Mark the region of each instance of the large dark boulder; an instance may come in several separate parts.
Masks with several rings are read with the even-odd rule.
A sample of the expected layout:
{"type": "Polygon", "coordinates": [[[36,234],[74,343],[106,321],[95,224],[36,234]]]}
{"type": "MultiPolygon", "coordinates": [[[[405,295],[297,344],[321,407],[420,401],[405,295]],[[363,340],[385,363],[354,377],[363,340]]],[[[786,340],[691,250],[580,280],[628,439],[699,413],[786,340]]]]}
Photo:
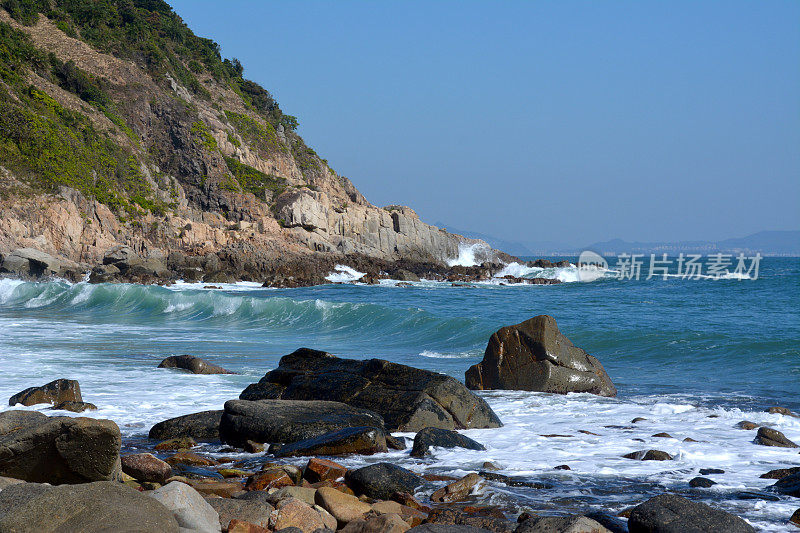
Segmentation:
{"type": "Polygon", "coordinates": [[[766,446],[777,447],[796,448],[800,447],[797,444],[790,440],[780,431],[763,426],[759,428],[755,439],[755,443],[766,446]]]}
{"type": "Polygon", "coordinates": [[[82,398],[79,384],[76,380],[62,379],[57,379],[42,386],[32,387],[26,389],[12,396],[9,400],[9,405],[12,406],[19,404],[29,406],[46,403],[56,405],[65,402],[82,402],[82,398]]]}
{"type": "Polygon", "coordinates": [[[170,356],[161,361],[157,368],[174,368],[188,371],[195,374],[232,374],[234,373],[216,365],[209,363],[201,358],[189,355],[181,355],[179,356],[170,356]]]}
{"type": "Polygon", "coordinates": [[[558,393],[583,392],[606,396],[616,396],[616,389],[600,362],[595,358],[576,346],[559,331],[555,319],[547,315],[540,315],[519,324],[502,328],[491,336],[482,361],[467,370],[465,380],[467,387],[474,390],[506,389],[558,393]]]}
{"type": "Polygon", "coordinates": [[[219,427],[223,412],[222,410],[213,410],[185,415],[169,419],[158,423],[153,426],[149,432],[149,438],[159,440],[164,440],[182,437],[191,437],[198,440],[219,440],[219,427]]]}
{"type": "Polygon", "coordinates": [[[17,532],[73,532],[178,533],[178,525],[172,513],[160,503],[136,490],[120,483],[104,481],[75,485],[53,486],[31,483],[13,485],[0,491],[0,531],[17,532]]]}
{"type": "Polygon", "coordinates": [[[7,411],[0,414],[0,475],[35,482],[44,482],[52,484],[65,484],[118,479],[120,471],[120,458],[121,436],[118,426],[110,420],[98,420],[80,417],[48,417],[40,413],[31,411],[7,411]]]}
{"type": "Polygon", "coordinates": [[[362,427],[350,427],[327,433],[320,436],[270,448],[269,452],[278,457],[314,456],[319,455],[330,456],[354,454],[368,455],[388,451],[385,432],[382,428],[360,426],[362,427]]]}
{"type": "Polygon", "coordinates": [[[723,531],[727,533],[752,533],[756,530],[742,519],[732,514],[719,510],[714,509],[702,503],[694,502],[673,494],[663,494],[648,500],[632,509],[628,523],[630,533],[704,533],[714,531],[723,531]]]}
{"type": "Polygon", "coordinates": [[[580,515],[568,515],[566,516],[536,516],[528,519],[520,523],[514,531],[514,533],[608,533],[611,531],[598,522],[588,517],[580,515]]]}
{"type": "Polygon", "coordinates": [[[483,399],[477,396],[452,377],[378,359],[362,360],[341,359],[325,352],[303,348],[282,358],[278,368],[266,374],[258,383],[248,386],[239,397],[244,400],[278,399],[289,400],[325,400],[343,402],[355,407],[372,410],[382,416],[388,430],[417,431],[428,426],[451,429],[500,427],[501,423],[497,416],[483,399]]]}
{"type": "Polygon", "coordinates": [[[291,443],[320,436],[334,431],[357,426],[373,427],[383,429],[383,420],[378,414],[365,409],[359,409],[343,403],[327,401],[269,400],[258,401],[228,400],[225,405],[219,428],[220,437],[223,442],[241,447],[249,440],[261,443],[291,443]]]}
{"type": "Polygon", "coordinates": [[[413,457],[422,457],[428,454],[428,450],[432,446],[447,448],[454,448],[459,447],[474,450],[485,450],[486,448],[481,444],[455,431],[429,427],[423,429],[416,434],[410,455],[413,457]]]}
{"type": "Polygon", "coordinates": [[[423,479],[413,472],[394,464],[382,462],[373,464],[354,470],[348,470],[345,476],[345,481],[356,493],[365,495],[371,498],[387,500],[396,492],[407,492],[413,494],[416,488],[423,483],[423,479]]]}
{"type": "Polygon", "coordinates": [[[800,498],[800,472],[797,472],[781,478],[775,484],[771,486],[772,490],[784,494],[800,498]]]}

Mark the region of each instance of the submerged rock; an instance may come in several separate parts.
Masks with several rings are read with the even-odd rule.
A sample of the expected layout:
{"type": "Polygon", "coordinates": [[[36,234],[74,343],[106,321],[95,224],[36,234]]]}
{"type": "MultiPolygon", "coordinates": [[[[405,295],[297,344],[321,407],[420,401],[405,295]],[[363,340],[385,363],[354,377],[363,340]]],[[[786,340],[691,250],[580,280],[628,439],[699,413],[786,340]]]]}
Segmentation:
{"type": "Polygon", "coordinates": [[[485,450],[486,448],[481,444],[455,431],[429,427],[423,429],[416,434],[410,455],[413,457],[422,457],[428,454],[431,446],[450,448],[460,447],[472,450],[485,450]]]}
{"type": "Polygon", "coordinates": [[[773,491],[796,497],[800,497],[800,472],[796,472],[778,480],[775,484],[770,487],[773,491]]]}
{"type": "Polygon", "coordinates": [[[59,484],[85,483],[90,481],[113,480],[119,478],[121,437],[118,426],[110,420],[98,420],[80,417],[48,417],[41,413],[30,411],[7,411],[0,414],[0,475],[21,479],[26,481],[59,484]]]}
{"type": "Polygon", "coordinates": [[[452,377],[378,359],[362,360],[341,359],[325,352],[303,348],[282,358],[278,368],[266,374],[258,383],[248,386],[239,397],[244,400],[280,399],[287,400],[327,400],[343,402],[354,407],[372,410],[384,418],[387,430],[416,431],[429,427],[454,429],[498,427],[502,424],[488,404],[452,377]]]}
{"type": "Polygon", "coordinates": [[[702,503],[691,501],[676,495],[667,493],[654,497],[635,507],[631,511],[628,524],[631,533],[685,533],[689,531],[724,531],[728,533],[752,533],[756,530],[742,519],[732,514],[712,508],[702,503]]]}
{"type": "Polygon", "coordinates": [[[219,427],[223,412],[222,410],[213,410],[185,415],[173,418],[157,423],[150,429],[148,437],[151,439],[160,440],[174,439],[181,437],[189,437],[199,440],[215,440],[219,439],[219,427]]]}
{"type": "Polygon", "coordinates": [[[52,532],[59,531],[79,531],[83,532],[116,531],[150,533],[178,533],[178,524],[173,514],[160,503],[134,489],[108,480],[74,485],[51,486],[29,483],[11,486],[0,491],[0,531],[52,532]]]}
{"type": "Polygon", "coordinates": [[[598,360],[573,344],[559,331],[555,319],[547,315],[540,315],[519,324],[502,328],[492,335],[486,348],[483,361],[467,369],[465,380],[467,387],[476,390],[508,389],[558,393],[584,392],[607,396],[616,396],[616,390],[611,380],[598,360]]]}
{"type": "Polygon", "coordinates": [[[63,402],[82,402],[82,398],[79,384],[76,380],[62,379],[58,379],[41,386],[28,388],[12,396],[9,400],[9,405],[12,406],[19,404],[30,406],[45,403],[54,404],[59,404],[63,402]]]}
{"type": "Polygon", "coordinates": [[[179,356],[170,356],[161,361],[157,368],[175,368],[185,370],[195,374],[233,374],[235,373],[216,365],[209,363],[201,358],[189,355],[181,355],[179,356]]]}
{"type": "Polygon", "coordinates": [[[373,464],[354,470],[348,470],[345,476],[346,483],[355,491],[374,499],[389,499],[396,492],[403,492],[414,493],[416,488],[422,484],[422,478],[409,470],[390,463],[381,462],[373,464]]]}
{"type": "Polygon", "coordinates": [[[89,410],[97,410],[97,406],[91,403],[86,402],[72,401],[65,401],[55,405],[49,409],[56,410],[64,410],[77,413],[83,412],[89,410]]]}
{"type": "Polygon", "coordinates": [[[431,496],[431,501],[439,503],[447,503],[456,502],[465,499],[477,485],[484,481],[477,473],[471,473],[466,476],[443,487],[434,492],[431,496]]]}
{"type": "Polygon", "coordinates": [[[362,427],[350,427],[331,432],[315,437],[288,444],[271,447],[269,452],[278,457],[288,457],[322,455],[330,456],[354,454],[369,455],[388,451],[385,432],[380,428],[360,426],[362,427]]]}
{"type": "Polygon", "coordinates": [[[668,460],[672,460],[673,458],[669,453],[659,450],[641,450],[643,451],[632,452],[621,457],[625,458],[643,461],[655,460],[660,461],[668,460]]]}
{"type": "Polygon", "coordinates": [[[787,408],[779,406],[774,406],[767,409],[766,412],[772,414],[780,414],[786,416],[796,417],[800,417],[800,415],[793,412],[787,408]]]}
{"type": "Polygon", "coordinates": [[[775,447],[796,448],[800,447],[795,443],[788,439],[782,432],[766,427],[760,427],[757,433],[755,440],[756,444],[775,447]]]}
{"type": "Polygon", "coordinates": [[[791,467],[789,468],[775,469],[763,474],[759,477],[763,479],[781,479],[790,475],[800,472],[800,467],[791,467]]]}
{"type": "Polygon", "coordinates": [[[703,477],[697,477],[694,478],[689,481],[689,485],[694,488],[708,488],[716,484],[713,480],[703,477]]]}
{"type": "MultiPolygon", "coordinates": [[[[230,400],[225,403],[224,413],[220,422],[220,437],[223,442],[240,447],[248,440],[267,443],[290,443],[322,436],[327,433],[357,426],[383,429],[383,419],[372,411],[357,408],[340,402],[328,401],[274,400],[253,401],[239,400],[230,400]]],[[[385,449],[385,437],[382,445],[385,449]]]]}

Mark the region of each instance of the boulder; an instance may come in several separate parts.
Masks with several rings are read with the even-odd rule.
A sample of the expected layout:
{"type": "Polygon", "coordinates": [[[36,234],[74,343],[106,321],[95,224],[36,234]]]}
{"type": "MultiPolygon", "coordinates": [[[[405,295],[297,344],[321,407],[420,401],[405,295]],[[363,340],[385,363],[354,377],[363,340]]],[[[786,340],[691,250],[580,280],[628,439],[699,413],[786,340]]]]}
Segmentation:
{"type": "Polygon", "coordinates": [[[45,403],[54,404],[59,404],[63,402],[82,402],[82,398],[79,384],[76,380],[62,379],[58,379],[41,386],[28,388],[12,396],[9,400],[9,405],[12,406],[19,404],[30,406],[45,403]]]}
{"type": "Polygon", "coordinates": [[[69,401],[65,401],[55,405],[49,409],[56,410],[63,410],[72,412],[79,413],[89,410],[97,410],[97,406],[93,404],[88,402],[69,401]]]}
{"type": "Polygon", "coordinates": [[[785,416],[796,417],[800,417],[800,415],[797,414],[785,407],[779,406],[775,406],[768,408],[765,412],[772,414],[780,414],[785,416]]]}
{"type": "Polygon", "coordinates": [[[488,404],[452,377],[378,359],[362,360],[341,359],[325,352],[303,348],[282,358],[278,368],[266,374],[258,383],[249,385],[239,397],[244,400],[280,399],[287,400],[327,400],[343,402],[355,407],[374,411],[383,417],[388,431],[417,431],[429,426],[452,429],[500,427],[501,423],[488,404]]]}
{"type": "Polygon", "coordinates": [[[409,524],[402,519],[399,515],[392,513],[373,516],[369,516],[351,521],[345,527],[341,529],[341,533],[403,533],[410,528],[409,524]]]}
{"type": "Polygon", "coordinates": [[[790,440],[781,432],[774,429],[763,426],[759,428],[754,443],[766,446],[792,448],[796,448],[800,447],[795,443],[790,440]]]}
{"type": "Polygon", "coordinates": [[[514,528],[513,524],[500,517],[480,514],[468,513],[461,510],[448,507],[441,507],[431,510],[425,522],[429,525],[435,525],[457,527],[467,527],[478,528],[496,533],[511,533],[514,528]]]}
{"type": "Polygon", "coordinates": [[[778,480],[775,484],[771,486],[772,490],[784,494],[800,498],[800,472],[796,472],[778,480]]]}
{"type": "Polygon", "coordinates": [[[315,500],[317,489],[309,487],[297,486],[287,486],[276,490],[275,492],[269,493],[271,497],[275,498],[275,502],[285,498],[296,498],[312,506],[316,504],[315,500]]]}
{"type": "Polygon", "coordinates": [[[272,529],[276,531],[291,527],[298,528],[304,533],[312,533],[318,529],[325,527],[320,513],[304,502],[298,499],[292,498],[279,501],[275,509],[272,514],[272,529]]]}
{"type": "Polygon", "coordinates": [[[799,509],[795,510],[791,517],[789,521],[793,524],[800,527],[800,507],[799,509]]]}
{"type": "Polygon", "coordinates": [[[616,396],[616,388],[598,360],[573,344],[559,331],[555,319],[547,315],[540,315],[516,325],[504,327],[493,334],[489,341],[482,361],[467,370],[465,380],[467,387],[474,390],[507,389],[557,393],[580,392],[591,393],[603,396],[616,396]]]}
{"type": "Polygon", "coordinates": [[[189,355],[181,355],[179,356],[171,356],[162,360],[157,368],[172,368],[181,369],[196,374],[234,374],[234,373],[216,365],[207,362],[201,358],[189,355]]]}
{"type": "Polygon", "coordinates": [[[751,430],[760,427],[760,425],[750,421],[745,420],[738,422],[736,425],[737,428],[745,430],[751,430]]]}
{"type": "Polygon", "coordinates": [[[273,467],[255,474],[249,477],[245,485],[245,489],[249,491],[262,491],[294,485],[294,481],[285,470],[279,467],[273,467]]]}
{"type": "Polygon", "coordinates": [[[659,450],[640,450],[642,451],[632,452],[621,457],[625,458],[643,461],[657,460],[656,461],[672,460],[674,458],[669,453],[659,450]]]}
{"type": "Polygon", "coordinates": [[[608,529],[598,522],[585,516],[575,515],[570,515],[566,516],[555,516],[533,517],[526,520],[519,524],[513,533],[611,533],[608,529]]]}
{"type": "Polygon", "coordinates": [[[199,440],[219,440],[219,427],[223,412],[222,410],[213,410],[185,415],[169,419],[156,424],[149,430],[149,439],[164,440],[182,437],[189,437],[199,440]]]}
{"type": "Polygon", "coordinates": [[[361,426],[346,428],[324,434],[319,436],[288,444],[271,447],[269,452],[278,457],[288,457],[322,455],[331,456],[354,454],[369,455],[388,451],[385,434],[382,428],[361,426]]]}
{"type": "Polygon", "coordinates": [[[304,469],[303,476],[306,480],[312,483],[328,480],[334,480],[343,477],[347,471],[347,467],[330,460],[319,458],[311,458],[304,469]]]}
{"type": "Polygon", "coordinates": [[[790,475],[800,472],[800,467],[791,467],[789,468],[775,469],[763,474],[759,477],[763,479],[781,479],[790,475]]]}
{"type": "Polygon", "coordinates": [[[439,489],[431,495],[431,501],[438,503],[450,503],[459,501],[465,499],[472,491],[479,484],[484,481],[477,473],[471,473],[466,476],[439,489]]]}
{"type": "Polygon", "coordinates": [[[177,533],[179,526],[171,512],[162,505],[142,493],[123,484],[107,481],[99,481],[75,485],[52,486],[28,483],[11,486],[0,491],[0,531],[53,532],[81,531],[90,532],[108,531],[132,533],[177,533]]]}
{"type": "Polygon", "coordinates": [[[172,469],[170,465],[149,453],[138,453],[122,456],[121,459],[121,466],[123,472],[139,481],[164,484],[166,480],[172,475],[172,469]]]}
{"type": "Polygon", "coordinates": [[[206,533],[207,532],[220,532],[219,516],[212,506],[194,489],[188,485],[177,481],[173,481],[163,487],[147,493],[147,495],[171,511],[180,528],[206,533]]]}
{"type": "Polygon", "coordinates": [[[485,450],[486,448],[481,444],[455,431],[429,427],[423,429],[416,434],[410,455],[413,457],[422,457],[428,454],[431,446],[447,448],[454,448],[458,447],[473,450],[485,450]]]}
{"type": "Polygon", "coordinates": [[[638,505],[631,510],[628,525],[631,533],[679,533],[713,531],[724,531],[728,533],[752,533],[756,530],[742,519],[732,514],[712,508],[702,503],[691,501],[676,495],[667,493],[652,498],[643,503],[638,505]]]}
{"type": "MultiPolygon", "coordinates": [[[[238,519],[234,519],[229,522],[227,533],[270,533],[269,529],[238,519]]],[[[297,529],[298,533],[302,530],[297,529]]]]}
{"type": "Polygon", "coordinates": [[[103,265],[112,265],[117,268],[123,273],[134,267],[142,266],[143,262],[142,258],[129,246],[120,244],[110,247],[105,253],[103,259],[103,265]]]}
{"type": "Polygon", "coordinates": [[[219,515],[219,522],[223,531],[227,531],[232,520],[236,519],[250,523],[268,529],[270,513],[275,509],[270,504],[260,501],[252,501],[228,498],[210,498],[207,501],[219,515]]]}
{"type": "Polygon", "coordinates": [[[348,471],[345,476],[346,483],[356,492],[375,499],[389,499],[396,492],[406,492],[413,493],[423,482],[422,478],[409,470],[390,463],[379,462],[357,469],[348,471]]]}
{"type": "Polygon", "coordinates": [[[69,268],[74,270],[78,268],[77,264],[73,262],[56,258],[44,252],[31,248],[18,248],[2,257],[0,264],[0,272],[4,272],[14,274],[25,277],[37,278],[45,276],[63,275],[69,268]]]}
{"type": "Polygon", "coordinates": [[[355,426],[383,428],[383,421],[379,415],[365,409],[359,409],[343,403],[331,401],[269,400],[256,401],[238,400],[229,400],[225,404],[219,427],[220,437],[223,442],[240,447],[249,439],[257,442],[290,443],[321,436],[327,433],[355,426]]]}
{"type": "Polygon", "coordinates": [[[322,487],[317,490],[315,496],[315,503],[320,506],[332,515],[339,522],[340,527],[353,520],[360,518],[372,509],[370,505],[353,496],[329,487],[322,487]]]}
{"type": "Polygon", "coordinates": [[[188,450],[198,445],[191,437],[177,437],[175,438],[168,439],[159,443],[155,446],[155,450],[159,451],[178,450],[188,450]]]}
{"type": "Polygon", "coordinates": [[[67,484],[118,479],[120,472],[120,459],[121,435],[118,427],[113,421],[76,417],[48,417],[39,412],[27,411],[7,411],[0,414],[0,475],[7,476],[32,482],[44,482],[52,484],[67,484]]]}
{"type": "Polygon", "coordinates": [[[482,528],[467,525],[453,524],[426,523],[407,530],[407,533],[492,533],[490,530],[482,528]]]}
{"type": "Polygon", "coordinates": [[[708,488],[716,484],[716,482],[710,479],[703,477],[695,477],[689,481],[689,486],[695,488],[708,488]]]}

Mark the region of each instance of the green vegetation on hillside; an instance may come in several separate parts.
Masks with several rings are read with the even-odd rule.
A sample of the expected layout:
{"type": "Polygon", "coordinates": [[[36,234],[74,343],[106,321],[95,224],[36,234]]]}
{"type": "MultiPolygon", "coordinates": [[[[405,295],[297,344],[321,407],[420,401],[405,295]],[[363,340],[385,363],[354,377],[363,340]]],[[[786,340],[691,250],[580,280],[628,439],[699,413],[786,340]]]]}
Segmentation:
{"type": "Polygon", "coordinates": [[[268,189],[277,195],[283,192],[286,187],[286,180],[280,177],[266,174],[254,168],[244,164],[233,158],[225,157],[226,163],[229,169],[240,185],[243,190],[252,193],[258,198],[265,199],[265,193],[268,189]]]}

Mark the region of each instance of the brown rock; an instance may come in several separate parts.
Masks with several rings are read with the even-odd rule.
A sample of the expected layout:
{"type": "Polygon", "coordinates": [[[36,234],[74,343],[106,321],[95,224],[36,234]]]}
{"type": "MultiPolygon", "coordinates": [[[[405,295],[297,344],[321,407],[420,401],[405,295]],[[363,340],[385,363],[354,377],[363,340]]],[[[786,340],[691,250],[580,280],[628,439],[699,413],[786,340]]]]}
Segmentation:
{"type": "Polygon", "coordinates": [[[244,451],[248,453],[260,453],[265,451],[265,445],[262,443],[247,439],[249,440],[245,440],[243,447],[244,451]]]}
{"type": "Polygon", "coordinates": [[[59,404],[63,402],[82,402],[82,398],[79,384],[76,380],[62,379],[58,379],[41,386],[28,388],[12,396],[9,400],[9,405],[12,406],[19,404],[30,406],[45,403],[54,404],[59,404]]]}
{"type": "Polygon", "coordinates": [[[269,529],[262,527],[256,525],[242,520],[236,519],[232,519],[229,524],[227,531],[229,533],[271,533],[269,529]]]}
{"type": "Polygon", "coordinates": [[[429,524],[455,525],[458,526],[469,526],[491,531],[495,533],[511,533],[514,529],[514,524],[502,519],[495,518],[490,516],[485,516],[466,513],[460,510],[448,507],[440,507],[432,510],[424,523],[429,524]]]}
{"type": "Polygon", "coordinates": [[[370,505],[361,501],[354,496],[346,494],[330,487],[322,487],[317,490],[315,497],[316,504],[320,506],[330,513],[337,521],[341,527],[353,520],[360,518],[372,509],[370,505]]]}
{"type": "Polygon", "coordinates": [[[448,503],[462,500],[467,497],[476,485],[483,481],[482,477],[475,473],[471,473],[466,476],[435,491],[431,496],[431,501],[442,503],[444,502],[448,503]]]}
{"type": "Polygon", "coordinates": [[[796,417],[800,416],[793,412],[787,408],[778,406],[774,406],[767,409],[766,412],[773,414],[780,414],[786,416],[796,417]]]}
{"type": "Polygon", "coordinates": [[[222,531],[228,531],[230,528],[230,523],[235,519],[246,521],[246,522],[266,529],[269,525],[270,514],[275,509],[268,503],[261,501],[246,500],[231,498],[211,498],[206,500],[219,515],[219,520],[222,531]]]}
{"type": "Polygon", "coordinates": [[[662,433],[659,433],[652,435],[652,437],[657,438],[673,438],[671,435],[665,432],[660,432],[662,433]]]}
{"type": "Polygon", "coordinates": [[[276,531],[289,527],[296,527],[300,529],[305,533],[312,533],[316,530],[325,527],[320,514],[307,504],[295,498],[289,498],[278,502],[276,509],[271,516],[272,529],[276,531]]]}
{"type": "Polygon", "coordinates": [[[739,429],[748,430],[756,429],[756,428],[760,427],[760,425],[752,422],[744,420],[736,424],[736,425],[739,429]]]}
{"type": "Polygon", "coordinates": [[[209,363],[198,357],[186,355],[168,357],[161,361],[157,368],[175,368],[185,370],[195,374],[234,374],[234,373],[216,365],[209,363]]]}
{"type": "Polygon", "coordinates": [[[467,388],[480,390],[505,389],[560,393],[575,392],[587,392],[604,396],[616,396],[616,390],[611,380],[598,360],[573,344],[559,331],[555,319],[546,315],[540,315],[519,324],[502,328],[492,335],[487,346],[482,362],[470,367],[465,376],[467,388]]]}
{"type": "Polygon", "coordinates": [[[341,533],[403,533],[412,527],[397,514],[383,514],[354,520],[348,523],[345,527],[341,529],[341,533]]]}
{"type": "Polygon", "coordinates": [[[763,479],[780,479],[796,473],[800,471],[800,467],[791,467],[789,468],[775,469],[763,474],[759,477],[763,479]]]}
{"type": "Polygon", "coordinates": [[[170,465],[184,464],[190,466],[199,466],[203,467],[210,466],[214,466],[219,464],[217,461],[188,451],[180,451],[165,460],[170,465]]]}
{"type": "Polygon", "coordinates": [[[97,410],[97,406],[91,403],[86,402],[70,401],[65,401],[59,403],[55,405],[50,409],[57,410],[64,410],[72,412],[79,413],[89,410],[97,410]]]}
{"type": "Polygon", "coordinates": [[[303,477],[311,483],[328,480],[333,480],[341,478],[345,475],[347,468],[335,462],[325,459],[315,458],[311,458],[304,469],[303,477]]]}
{"type": "Polygon", "coordinates": [[[155,450],[159,451],[178,450],[187,450],[197,445],[194,439],[190,437],[179,437],[167,440],[161,442],[155,446],[155,450]]]}
{"type": "Polygon", "coordinates": [[[410,493],[406,492],[395,492],[391,497],[392,501],[395,501],[403,505],[425,513],[430,513],[430,507],[424,505],[414,498],[410,493]]]}
{"type": "Polygon", "coordinates": [[[796,448],[800,447],[795,443],[788,439],[782,432],[766,427],[761,426],[758,430],[755,441],[758,444],[766,446],[790,448],[796,448]]]}
{"type": "Polygon", "coordinates": [[[242,484],[236,482],[224,481],[210,480],[190,480],[189,483],[196,491],[204,495],[215,495],[224,498],[230,498],[242,492],[243,489],[242,484]]]}
{"type": "Polygon", "coordinates": [[[422,523],[427,517],[428,513],[399,503],[395,501],[379,501],[371,505],[373,512],[380,514],[396,514],[406,522],[409,526],[414,527],[422,523]]]}
{"type": "Polygon", "coordinates": [[[667,460],[671,460],[674,458],[666,452],[658,450],[641,450],[643,451],[632,452],[628,454],[623,455],[622,457],[630,459],[645,461],[654,460],[660,461],[667,460]]]}
{"type": "Polygon", "coordinates": [[[797,509],[791,516],[789,521],[794,524],[800,527],[800,509],[797,509]]]}
{"type": "Polygon", "coordinates": [[[282,469],[278,467],[272,467],[271,469],[257,473],[249,477],[245,485],[245,489],[249,491],[266,490],[294,485],[294,483],[290,476],[282,469]]]}
{"type": "Polygon", "coordinates": [[[323,481],[311,484],[311,488],[318,489],[324,487],[328,487],[350,495],[355,495],[354,491],[345,483],[340,481],[332,480],[323,481]]]}
{"type": "Polygon", "coordinates": [[[121,458],[121,463],[122,471],[140,481],[147,482],[153,482],[163,484],[172,474],[172,469],[169,464],[157,458],[149,453],[139,453],[123,456],[121,458]]]}

